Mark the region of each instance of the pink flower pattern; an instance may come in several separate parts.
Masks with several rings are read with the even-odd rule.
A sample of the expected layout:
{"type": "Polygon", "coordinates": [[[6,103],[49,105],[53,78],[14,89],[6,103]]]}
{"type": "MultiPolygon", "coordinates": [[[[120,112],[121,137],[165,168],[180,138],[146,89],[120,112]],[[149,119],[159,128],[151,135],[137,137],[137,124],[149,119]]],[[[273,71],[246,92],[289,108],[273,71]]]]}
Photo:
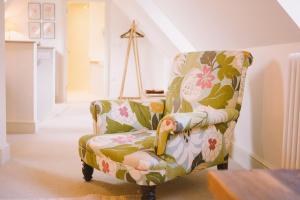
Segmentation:
{"type": "Polygon", "coordinates": [[[112,138],[113,141],[119,144],[129,143],[134,141],[135,137],[136,136],[132,135],[128,134],[129,135],[122,135],[112,138]]]}
{"type": "Polygon", "coordinates": [[[103,160],[102,163],[102,171],[105,173],[109,173],[109,164],[103,160]]]}
{"type": "Polygon", "coordinates": [[[217,140],[213,138],[209,138],[208,142],[209,144],[209,148],[210,150],[214,150],[216,148],[217,140]]]}
{"type": "Polygon", "coordinates": [[[212,82],[215,78],[215,77],[212,73],[212,72],[211,68],[207,66],[203,66],[202,71],[203,72],[198,73],[197,76],[198,79],[196,85],[200,87],[202,88],[200,89],[211,88],[212,86],[212,82]]]}
{"type": "Polygon", "coordinates": [[[125,106],[121,107],[120,106],[119,111],[121,116],[128,118],[128,108],[125,106]]]}

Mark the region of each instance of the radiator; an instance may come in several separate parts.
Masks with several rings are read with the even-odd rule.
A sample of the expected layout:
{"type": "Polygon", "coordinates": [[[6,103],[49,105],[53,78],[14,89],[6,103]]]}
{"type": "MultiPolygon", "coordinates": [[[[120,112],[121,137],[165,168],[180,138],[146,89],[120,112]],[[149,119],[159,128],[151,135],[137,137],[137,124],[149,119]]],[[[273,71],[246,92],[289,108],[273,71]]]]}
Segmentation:
{"type": "Polygon", "coordinates": [[[289,56],[288,76],[287,89],[287,94],[284,117],[283,143],[282,156],[282,167],[291,169],[300,168],[300,53],[294,53],[289,56]]]}

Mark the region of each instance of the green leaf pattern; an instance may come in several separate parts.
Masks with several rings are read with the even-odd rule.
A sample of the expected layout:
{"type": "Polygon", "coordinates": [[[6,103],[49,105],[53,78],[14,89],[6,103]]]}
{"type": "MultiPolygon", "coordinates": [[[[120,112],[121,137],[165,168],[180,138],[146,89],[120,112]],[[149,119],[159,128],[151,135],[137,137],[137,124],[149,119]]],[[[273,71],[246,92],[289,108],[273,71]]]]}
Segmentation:
{"type": "Polygon", "coordinates": [[[165,182],[165,176],[162,175],[158,172],[151,172],[147,174],[146,173],[146,177],[149,182],[150,185],[150,181],[154,183],[156,185],[158,185],[165,182]]]}
{"type": "Polygon", "coordinates": [[[132,110],[135,114],[139,123],[144,127],[151,129],[152,128],[151,123],[151,116],[150,112],[149,107],[145,106],[140,103],[132,101],[129,102],[129,103],[132,110]]]}
{"type": "Polygon", "coordinates": [[[116,121],[111,119],[108,116],[106,119],[107,125],[107,129],[109,133],[115,133],[124,132],[128,132],[134,130],[134,127],[131,126],[126,124],[122,124],[116,121]]]}
{"type": "Polygon", "coordinates": [[[200,60],[202,64],[206,64],[210,66],[213,66],[214,65],[214,61],[216,56],[216,52],[214,51],[206,51],[205,53],[204,51],[202,58],[201,56],[200,60]]]}
{"type": "Polygon", "coordinates": [[[180,88],[183,78],[184,77],[178,77],[174,78],[171,84],[168,89],[168,92],[166,102],[166,113],[170,113],[175,112],[178,110],[180,103],[180,88]]]}
{"type": "Polygon", "coordinates": [[[111,158],[113,160],[118,162],[122,162],[124,160],[124,156],[125,156],[132,153],[137,151],[139,149],[136,147],[128,144],[124,144],[124,145],[115,146],[111,148],[104,148],[100,150],[102,154],[106,156],[107,157],[111,158]]]}
{"type": "Polygon", "coordinates": [[[227,102],[233,97],[234,92],[231,86],[227,85],[226,85],[222,87],[220,83],[217,83],[212,89],[209,95],[205,98],[199,101],[203,105],[210,106],[217,109],[225,108],[227,106],[227,102]]]}
{"type": "Polygon", "coordinates": [[[99,129],[100,134],[110,133],[125,132],[133,130],[138,130],[144,128],[151,130],[156,128],[159,121],[163,116],[165,100],[155,99],[147,101],[129,100],[105,100],[95,101],[91,103],[90,109],[94,122],[94,133],[97,134],[99,129]],[[153,108],[152,106],[157,106],[153,108]]]}

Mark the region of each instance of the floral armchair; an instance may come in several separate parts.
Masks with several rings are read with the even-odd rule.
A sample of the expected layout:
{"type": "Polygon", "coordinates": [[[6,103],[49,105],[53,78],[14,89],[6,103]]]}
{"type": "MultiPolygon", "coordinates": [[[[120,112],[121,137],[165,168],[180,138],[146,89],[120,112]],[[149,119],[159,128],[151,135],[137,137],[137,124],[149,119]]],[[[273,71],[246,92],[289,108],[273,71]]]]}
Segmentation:
{"type": "Polygon", "coordinates": [[[90,181],[94,168],[122,180],[140,185],[142,189],[142,199],[155,199],[155,186],[190,173],[195,167],[204,168],[216,166],[220,169],[228,169],[228,159],[234,128],[239,115],[239,111],[241,107],[245,77],[247,69],[252,63],[252,57],[250,53],[243,51],[205,51],[203,52],[193,52],[179,55],[175,58],[166,100],[146,100],[142,101],[128,100],[102,100],[92,102],[90,109],[94,122],[94,134],[82,136],[79,142],[79,152],[83,165],[83,173],[86,181],[90,181]]]}

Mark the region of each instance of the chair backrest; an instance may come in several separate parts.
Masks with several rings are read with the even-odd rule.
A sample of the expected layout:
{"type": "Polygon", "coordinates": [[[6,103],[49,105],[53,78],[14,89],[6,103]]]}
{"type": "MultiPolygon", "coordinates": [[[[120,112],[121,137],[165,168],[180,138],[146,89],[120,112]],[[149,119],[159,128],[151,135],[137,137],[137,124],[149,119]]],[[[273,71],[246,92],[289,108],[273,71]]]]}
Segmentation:
{"type": "Polygon", "coordinates": [[[243,51],[205,51],[201,52],[193,52],[177,55],[174,60],[170,82],[167,94],[165,114],[177,112],[192,112],[196,107],[203,106],[209,106],[216,109],[227,108],[233,108],[240,110],[246,73],[247,69],[252,63],[252,56],[249,52],[243,51]]]}

